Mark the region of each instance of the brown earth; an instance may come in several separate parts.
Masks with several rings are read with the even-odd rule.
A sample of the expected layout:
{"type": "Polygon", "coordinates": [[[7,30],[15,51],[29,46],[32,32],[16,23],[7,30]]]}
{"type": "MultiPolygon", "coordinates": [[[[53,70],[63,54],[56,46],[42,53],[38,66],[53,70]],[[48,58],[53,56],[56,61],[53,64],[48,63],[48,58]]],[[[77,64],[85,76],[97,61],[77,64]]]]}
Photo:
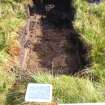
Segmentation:
{"type": "Polygon", "coordinates": [[[58,74],[68,74],[77,72],[83,69],[86,65],[87,61],[87,57],[84,56],[87,56],[87,47],[79,38],[80,36],[75,32],[73,28],[72,29],[66,28],[57,28],[50,24],[48,24],[47,20],[44,16],[43,20],[41,15],[36,14],[33,16],[31,16],[29,20],[27,25],[25,34],[22,37],[22,41],[21,39],[22,44],[22,48],[21,53],[20,62],[23,68],[29,70],[30,72],[45,71],[58,74]]]}

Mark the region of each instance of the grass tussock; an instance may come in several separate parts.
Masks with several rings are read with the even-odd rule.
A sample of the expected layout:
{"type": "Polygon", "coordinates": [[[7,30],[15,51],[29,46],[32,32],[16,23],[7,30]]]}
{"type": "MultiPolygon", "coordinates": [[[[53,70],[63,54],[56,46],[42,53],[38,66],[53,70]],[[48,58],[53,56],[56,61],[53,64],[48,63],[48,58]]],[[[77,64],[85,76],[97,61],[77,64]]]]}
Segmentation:
{"type": "Polygon", "coordinates": [[[83,103],[86,102],[84,103],[91,102],[101,102],[105,100],[105,98],[103,94],[104,94],[104,90],[105,88],[103,87],[101,87],[101,83],[99,83],[95,82],[95,83],[87,79],[80,78],[78,77],[68,76],[62,75],[64,76],[53,77],[52,75],[46,74],[38,74],[34,76],[33,75],[33,80],[37,83],[49,83],[53,85],[53,93],[54,91],[53,96],[54,96],[53,99],[55,102],[64,103],[81,103],[79,102],[83,103]]]}
{"type": "Polygon", "coordinates": [[[17,0],[1,0],[0,3],[0,105],[4,105],[5,104],[6,94],[8,93],[8,89],[11,87],[15,80],[15,76],[14,75],[11,71],[11,69],[17,62],[17,55],[18,57],[16,50],[19,50],[19,43],[17,31],[19,30],[19,27],[23,25],[25,17],[24,7],[21,3],[21,1],[17,0]]]}
{"type": "MultiPolygon", "coordinates": [[[[34,75],[33,75],[31,79],[30,78],[30,82],[36,83],[40,83],[51,84],[53,85],[53,102],[62,103],[81,103],[98,102],[104,102],[105,100],[104,94],[105,88],[104,82],[102,86],[102,81],[100,82],[91,81],[88,79],[81,78],[77,77],[69,76],[61,75],[63,76],[53,76],[50,74],[43,73],[39,73],[34,75]]],[[[24,97],[28,81],[27,83],[21,83],[21,85],[18,85],[9,89],[8,93],[6,97],[6,105],[34,105],[31,103],[25,103],[24,101],[24,97]],[[11,100],[12,98],[12,102],[11,100]]]]}
{"type": "Polygon", "coordinates": [[[85,1],[77,0],[75,4],[75,6],[77,10],[76,19],[74,23],[75,26],[77,30],[88,43],[91,44],[92,48],[90,55],[92,60],[93,66],[98,65],[104,66],[102,67],[104,68],[105,61],[104,58],[105,60],[104,52],[105,48],[104,50],[105,44],[105,25],[104,27],[105,21],[105,2],[103,2],[97,5],[95,4],[89,4],[84,0],[85,1]]]}

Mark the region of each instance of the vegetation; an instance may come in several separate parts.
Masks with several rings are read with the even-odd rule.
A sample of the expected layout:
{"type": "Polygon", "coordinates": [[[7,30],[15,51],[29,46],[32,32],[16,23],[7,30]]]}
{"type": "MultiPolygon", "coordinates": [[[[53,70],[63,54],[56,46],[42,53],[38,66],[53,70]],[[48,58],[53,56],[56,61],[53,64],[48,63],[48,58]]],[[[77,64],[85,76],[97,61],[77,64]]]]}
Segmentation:
{"type": "MultiPolygon", "coordinates": [[[[54,86],[53,93],[54,98],[52,99],[56,102],[62,103],[89,102],[101,102],[105,101],[105,92],[104,94],[105,88],[105,46],[105,15],[105,3],[104,1],[98,5],[94,4],[90,4],[85,0],[77,0],[73,3],[76,9],[77,10],[75,19],[74,24],[75,29],[81,34],[82,38],[88,42],[91,46],[90,57],[92,62],[90,68],[88,68],[89,72],[88,74],[81,78],[79,74],[75,76],[68,76],[64,75],[55,77],[49,74],[37,74],[32,76],[30,80],[30,82],[46,83],[50,83],[54,86]]],[[[25,13],[23,0],[1,0],[0,11],[0,105],[4,105],[5,103],[8,105],[19,105],[23,104],[24,97],[24,93],[28,81],[22,81],[21,85],[15,86],[13,85],[15,82],[16,77],[14,72],[11,71],[11,69],[17,62],[18,53],[20,48],[18,36],[17,31],[19,30],[20,26],[22,26],[25,20],[25,13]]]]}
{"type": "Polygon", "coordinates": [[[0,105],[4,105],[6,95],[8,91],[8,88],[10,88],[14,82],[15,78],[13,77],[15,77],[13,73],[12,74],[11,69],[17,62],[17,56],[19,52],[19,44],[17,32],[19,28],[24,22],[25,17],[24,13],[24,9],[22,5],[21,5],[19,0],[0,0],[0,105]]]}
{"type": "Polygon", "coordinates": [[[91,83],[93,82],[87,79],[79,78],[80,77],[67,76],[63,75],[63,76],[54,77],[50,75],[46,74],[38,74],[33,77],[36,82],[41,83],[48,83],[53,84],[53,90],[54,102],[65,103],[73,103],[86,102],[84,103],[91,102],[97,102],[101,101],[100,102],[105,100],[105,97],[103,95],[104,87],[100,86],[102,85],[98,83],[91,83]]]}
{"type": "Polygon", "coordinates": [[[105,2],[100,3],[99,5],[93,4],[89,4],[85,1],[84,0],[81,4],[81,0],[77,0],[76,4],[75,2],[75,6],[77,9],[77,14],[76,19],[74,24],[77,30],[86,41],[90,44],[92,48],[91,47],[90,57],[92,61],[91,68],[88,68],[95,74],[93,75],[97,75],[101,80],[104,80],[105,64],[105,60],[104,62],[105,57],[104,52],[105,54],[105,47],[104,49],[105,43],[105,25],[104,27],[105,21],[105,12],[104,14],[105,6],[105,2]]]}

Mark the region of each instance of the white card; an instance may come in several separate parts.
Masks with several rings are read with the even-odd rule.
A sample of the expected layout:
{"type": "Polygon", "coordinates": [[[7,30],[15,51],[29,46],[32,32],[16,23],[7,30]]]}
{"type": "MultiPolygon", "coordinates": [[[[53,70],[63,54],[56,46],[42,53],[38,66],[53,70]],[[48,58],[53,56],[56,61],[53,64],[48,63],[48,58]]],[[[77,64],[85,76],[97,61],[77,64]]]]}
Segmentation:
{"type": "Polygon", "coordinates": [[[28,102],[51,102],[52,98],[52,85],[48,84],[41,84],[29,83],[27,87],[27,89],[25,97],[25,101],[28,102]]]}

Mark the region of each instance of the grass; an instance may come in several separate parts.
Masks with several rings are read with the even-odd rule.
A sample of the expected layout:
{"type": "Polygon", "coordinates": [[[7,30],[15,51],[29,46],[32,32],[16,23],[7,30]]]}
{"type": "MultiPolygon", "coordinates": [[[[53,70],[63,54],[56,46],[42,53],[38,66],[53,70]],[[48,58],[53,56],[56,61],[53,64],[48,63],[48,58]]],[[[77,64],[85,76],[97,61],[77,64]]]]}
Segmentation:
{"type": "Polygon", "coordinates": [[[44,74],[38,74],[33,77],[33,80],[34,78],[35,82],[42,83],[49,83],[53,85],[53,93],[54,91],[53,96],[54,96],[53,98],[54,102],[65,103],[78,103],[82,102],[80,103],[93,102],[101,102],[105,100],[105,99],[104,95],[103,95],[105,87],[103,90],[102,86],[100,89],[100,83],[94,83],[91,81],[90,80],[77,77],[69,76],[64,76],[66,75],[54,77],[52,75],[44,74]],[[102,91],[99,90],[101,89],[102,91]],[[98,88],[97,86],[98,84],[98,88]]]}
{"type": "Polygon", "coordinates": [[[23,5],[21,5],[21,3],[19,1],[15,0],[0,0],[0,105],[4,105],[5,103],[6,94],[8,93],[8,90],[12,85],[15,81],[15,77],[13,73],[11,72],[11,68],[16,64],[17,60],[17,56],[15,52],[17,51],[13,50],[14,49],[19,49],[19,43],[17,31],[18,31],[20,26],[22,26],[22,25],[24,22],[25,17],[23,5]]]}
{"type": "MultiPolygon", "coordinates": [[[[91,59],[92,63],[90,68],[88,68],[90,73],[86,76],[84,78],[79,76],[80,75],[74,76],[68,76],[64,75],[55,77],[49,74],[40,74],[32,75],[30,82],[45,83],[51,83],[53,86],[53,100],[54,102],[65,103],[76,103],[83,102],[81,103],[88,102],[104,102],[105,100],[105,92],[104,94],[105,88],[105,34],[105,3],[104,1],[98,5],[94,4],[89,4],[88,5],[87,0],[76,0],[74,5],[77,11],[74,23],[74,26],[78,33],[80,33],[83,39],[88,42],[91,46],[92,47],[90,52],[89,55],[91,59]]],[[[16,65],[17,59],[15,59],[18,55],[18,54],[15,49],[19,49],[19,44],[17,32],[19,28],[23,25],[25,18],[25,12],[23,4],[24,4],[22,0],[1,0],[0,11],[1,9],[0,20],[0,105],[5,105],[3,104],[10,105],[19,105],[24,104],[24,97],[27,84],[29,80],[27,82],[27,78],[26,76],[26,80],[23,84],[23,82],[19,85],[14,86],[16,77],[14,73],[10,71],[12,70],[11,69],[14,65],[14,61],[16,61],[15,63],[16,65]]]]}
{"type": "Polygon", "coordinates": [[[15,79],[14,81],[15,77],[14,74],[12,72],[8,72],[7,74],[7,70],[10,70],[2,65],[0,68],[0,105],[4,105],[6,96],[8,92],[8,89],[11,88],[12,84],[13,82],[14,84],[15,79]],[[11,76],[10,77],[10,75],[11,75],[11,76]]]}
{"type": "Polygon", "coordinates": [[[104,26],[105,22],[105,1],[104,1],[97,5],[95,4],[89,4],[85,1],[87,0],[81,1],[82,0],[77,0],[75,3],[76,11],[77,9],[76,19],[74,23],[74,25],[77,31],[81,34],[82,38],[88,42],[91,46],[92,47],[90,53],[90,55],[89,55],[91,59],[92,63],[90,68],[88,69],[90,70],[95,74],[93,75],[98,75],[96,76],[102,80],[104,80],[105,78],[104,71],[105,73],[105,24],[104,26]]]}
{"type": "MultiPolygon", "coordinates": [[[[64,76],[66,75],[59,76],[55,76],[55,77],[50,74],[40,73],[33,75],[31,79],[30,78],[30,82],[37,83],[48,83],[53,85],[53,102],[58,103],[81,103],[98,102],[104,102],[105,100],[104,92],[105,90],[105,82],[102,83],[102,81],[98,82],[94,81],[91,81],[88,79],[81,78],[77,76],[78,77],[70,76],[64,76]]],[[[24,94],[25,96],[26,87],[28,82],[26,83],[21,82],[21,84],[11,88],[8,92],[8,93],[6,97],[6,105],[24,105],[24,94]],[[12,98],[12,102],[11,100],[12,98]]],[[[32,103],[25,103],[25,105],[35,105],[32,103]]]]}
{"type": "Polygon", "coordinates": [[[93,65],[95,64],[102,65],[104,67],[105,62],[104,58],[105,59],[104,51],[105,49],[104,50],[105,42],[105,25],[104,27],[105,19],[104,21],[105,17],[105,12],[104,14],[105,8],[105,2],[103,2],[98,5],[93,4],[93,5],[88,4],[85,0],[81,2],[81,0],[77,0],[76,4],[75,4],[77,8],[77,15],[75,23],[75,26],[78,31],[81,35],[88,43],[92,45],[92,49],[90,55],[91,53],[90,57],[91,55],[93,65]]]}

